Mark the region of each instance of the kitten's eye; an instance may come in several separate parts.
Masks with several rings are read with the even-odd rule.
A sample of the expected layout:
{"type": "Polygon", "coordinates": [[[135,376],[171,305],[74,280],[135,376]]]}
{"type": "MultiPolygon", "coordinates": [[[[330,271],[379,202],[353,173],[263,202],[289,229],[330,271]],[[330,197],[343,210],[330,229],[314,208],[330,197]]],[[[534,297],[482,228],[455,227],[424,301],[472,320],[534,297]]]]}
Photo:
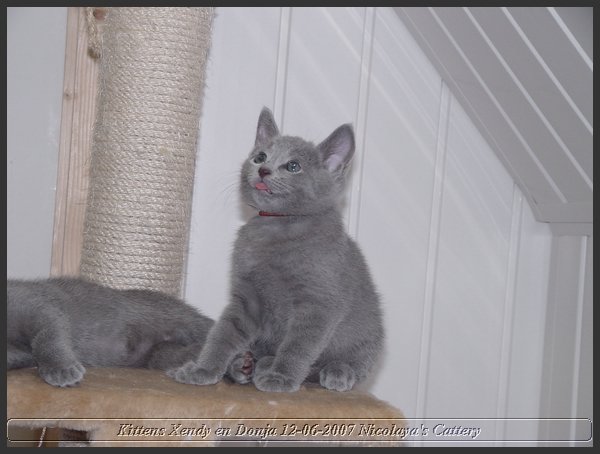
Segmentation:
{"type": "Polygon", "coordinates": [[[289,161],[286,167],[288,171],[292,173],[296,173],[300,171],[301,169],[301,164],[296,161],[289,161]]]}
{"type": "Polygon", "coordinates": [[[258,164],[262,163],[266,161],[267,156],[264,152],[260,152],[254,157],[253,162],[257,164],[258,164]]]}

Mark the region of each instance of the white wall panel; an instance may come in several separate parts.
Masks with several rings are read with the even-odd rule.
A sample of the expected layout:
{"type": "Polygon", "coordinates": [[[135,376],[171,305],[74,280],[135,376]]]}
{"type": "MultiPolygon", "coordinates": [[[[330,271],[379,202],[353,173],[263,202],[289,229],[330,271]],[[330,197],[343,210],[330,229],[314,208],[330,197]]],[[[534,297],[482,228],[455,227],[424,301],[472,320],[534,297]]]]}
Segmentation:
{"type": "MultiPolygon", "coordinates": [[[[540,410],[542,417],[587,418],[592,419],[593,373],[592,341],[593,337],[592,327],[590,319],[593,311],[593,256],[593,237],[583,236],[560,236],[553,239],[552,244],[551,267],[546,320],[546,341],[544,347],[540,410]]],[[[540,438],[545,439],[552,436],[552,427],[547,423],[540,423],[540,438]]],[[[570,429],[571,435],[576,435],[578,429],[574,423],[570,429]]],[[[573,443],[564,441],[563,445],[573,445],[573,443]]]]}
{"type": "Polygon", "coordinates": [[[7,9],[7,167],[7,273],[10,278],[41,278],[48,277],[50,270],[55,189],[56,185],[62,97],[67,8],[32,8],[14,7],[7,9]]]}
{"type": "Polygon", "coordinates": [[[324,139],[340,124],[354,122],[356,118],[360,73],[362,35],[364,19],[364,9],[344,8],[293,8],[291,16],[285,100],[281,127],[286,134],[297,135],[317,143],[324,139]]]}
{"type": "Polygon", "coordinates": [[[516,276],[515,291],[515,305],[511,320],[512,326],[511,358],[509,378],[511,387],[519,391],[510,396],[507,403],[507,412],[510,417],[526,417],[535,413],[536,402],[532,398],[526,400],[526,396],[535,396],[537,393],[535,384],[541,379],[541,359],[537,356],[543,348],[545,315],[545,304],[547,297],[547,288],[546,284],[548,269],[539,265],[550,263],[551,238],[546,225],[536,221],[529,207],[525,202],[522,207],[522,217],[518,257],[515,272],[516,276]],[[535,380],[527,379],[536,376],[535,380]]]}
{"type": "Polygon", "coordinates": [[[429,232],[427,226],[430,220],[436,155],[437,125],[440,112],[440,93],[441,81],[429,63],[416,53],[411,36],[402,28],[398,28],[399,20],[391,10],[378,9],[375,23],[363,159],[362,183],[359,196],[351,201],[360,205],[357,239],[364,252],[381,295],[386,318],[386,356],[372,388],[377,392],[385,390],[407,414],[414,414],[419,382],[418,366],[425,290],[424,281],[427,265],[429,232]]]}
{"type": "Polygon", "coordinates": [[[571,412],[572,417],[593,419],[593,298],[593,236],[586,236],[585,265],[585,274],[583,278],[583,297],[580,308],[578,306],[578,325],[576,330],[577,338],[577,347],[575,351],[575,355],[577,359],[577,368],[574,377],[574,393],[576,397],[572,403],[571,412]]]}
{"type": "Polygon", "coordinates": [[[485,143],[458,104],[454,102],[451,106],[450,125],[448,131],[446,169],[441,217],[438,261],[437,266],[428,376],[428,391],[425,414],[440,417],[488,417],[496,412],[497,387],[500,369],[500,353],[508,255],[510,243],[513,189],[513,182],[494,155],[489,153],[485,143]]]}

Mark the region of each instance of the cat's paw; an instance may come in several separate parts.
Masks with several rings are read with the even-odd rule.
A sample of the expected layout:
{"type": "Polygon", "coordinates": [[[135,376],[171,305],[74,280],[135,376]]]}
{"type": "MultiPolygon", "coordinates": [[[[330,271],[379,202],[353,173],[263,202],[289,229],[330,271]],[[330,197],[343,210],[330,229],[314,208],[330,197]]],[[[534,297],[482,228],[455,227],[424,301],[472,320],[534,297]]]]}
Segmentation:
{"type": "Polygon", "coordinates": [[[208,385],[217,383],[222,379],[223,375],[215,370],[210,370],[203,368],[193,362],[189,362],[178,368],[167,371],[167,375],[179,382],[187,384],[204,385],[208,385]]]}
{"type": "Polygon", "coordinates": [[[60,387],[73,386],[77,384],[82,380],[86,370],[84,366],[78,362],[68,367],[40,366],[38,369],[39,374],[48,384],[60,387]]]}
{"type": "Polygon", "coordinates": [[[255,375],[254,379],[254,383],[257,389],[267,392],[294,392],[299,390],[301,383],[297,380],[276,372],[269,372],[259,375],[255,375]]]}
{"type": "Polygon", "coordinates": [[[328,364],[319,372],[320,385],[328,389],[342,392],[351,390],[356,382],[357,377],[355,372],[348,364],[340,362],[333,362],[328,364]]]}
{"type": "Polygon", "coordinates": [[[274,356],[266,356],[257,361],[255,367],[255,372],[253,380],[257,389],[268,392],[294,392],[300,389],[301,381],[272,370],[272,365],[275,358],[274,356]]]}
{"type": "Polygon", "coordinates": [[[252,352],[248,352],[239,355],[229,364],[227,375],[238,384],[245,384],[250,382],[254,374],[255,362],[252,352]]]}

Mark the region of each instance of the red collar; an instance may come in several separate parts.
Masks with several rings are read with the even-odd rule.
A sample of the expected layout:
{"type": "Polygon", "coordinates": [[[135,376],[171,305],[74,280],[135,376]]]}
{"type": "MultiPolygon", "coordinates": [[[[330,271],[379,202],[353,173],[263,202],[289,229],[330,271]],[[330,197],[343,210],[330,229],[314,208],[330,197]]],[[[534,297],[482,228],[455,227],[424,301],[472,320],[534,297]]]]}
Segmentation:
{"type": "Polygon", "coordinates": [[[290,215],[278,213],[269,212],[263,211],[259,211],[259,216],[268,217],[283,217],[290,216],[290,215]]]}

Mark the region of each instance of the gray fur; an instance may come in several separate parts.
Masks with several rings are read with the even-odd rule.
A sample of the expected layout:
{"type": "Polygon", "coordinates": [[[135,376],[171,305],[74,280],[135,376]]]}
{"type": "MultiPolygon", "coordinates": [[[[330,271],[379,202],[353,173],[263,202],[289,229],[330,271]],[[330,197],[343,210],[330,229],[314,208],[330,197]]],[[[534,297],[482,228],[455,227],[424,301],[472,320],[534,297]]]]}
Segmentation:
{"type": "Polygon", "coordinates": [[[379,300],[364,259],[357,245],[346,233],[337,206],[343,191],[345,173],[354,152],[354,135],[350,125],[342,125],[320,144],[316,146],[298,137],[281,136],[270,111],[264,108],[259,118],[255,146],[241,170],[241,190],[244,201],[256,209],[287,216],[256,216],[240,229],[234,248],[230,302],[209,334],[206,343],[196,360],[167,373],[180,382],[195,384],[217,383],[226,373],[241,384],[252,380],[257,388],[264,391],[296,391],[305,380],[318,382],[327,388],[345,392],[366,377],[382,347],[383,333],[379,300]],[[297,161],[302,168],[299,172],[288,172],[289,161],[297,161]],[[262,159],[258,153],[266,153],[264,162],[254,162],[262,159]]]}
{"type": "Polygon", "coordinates": [[[202,347],[213,321],[178,299],[161,293],[144,290],[117,290],[76,278],[58,278],[53,279],[29,281],[7,280],[7,369],[37,366],[40,377],[53,386],[72,386],[82,380],[87,366],[143,367],[166,370],[183,364],[195,357],[202,347]]]}

